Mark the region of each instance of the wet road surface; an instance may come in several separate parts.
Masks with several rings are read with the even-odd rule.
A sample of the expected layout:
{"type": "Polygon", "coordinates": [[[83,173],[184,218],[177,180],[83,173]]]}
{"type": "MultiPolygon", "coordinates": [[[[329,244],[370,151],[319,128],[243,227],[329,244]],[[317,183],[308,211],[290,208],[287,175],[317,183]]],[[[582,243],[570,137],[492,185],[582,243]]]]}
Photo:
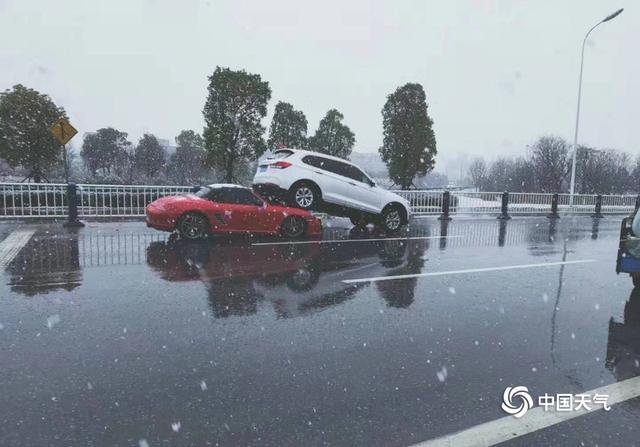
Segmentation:
{"type": "MultiPolygon", "coordinates": [[[[40,446],[87,445],[274,445],[404,446],[429,440],[507,416],[500,407],[506,386],[525,385],[532,394],[579,393],[639,375],[640,367],[640,291],[634,291],[628,275],[615,275],[615,259],[621,218],[563,218],[557,221],[542,218],[454,220],[448,224],[432,219],[417,220],[406,237],[385,239],[373,231],[355,231],[339,225],[325,229],[323,242],[282,243],[279,239],[221,238],[188,243],[148,229],[140,222],[92,223],[80,230],[63,230],[60,225],[0,225],[0,244],[15,231],[30,229],[36,232],[5,268],[0,286],[0,445],[40,446]]],[[[508,445],[630,445],[637,444],[638,398],[614,406],[610,412],[596,412],[511,440],[508,445]]]]}

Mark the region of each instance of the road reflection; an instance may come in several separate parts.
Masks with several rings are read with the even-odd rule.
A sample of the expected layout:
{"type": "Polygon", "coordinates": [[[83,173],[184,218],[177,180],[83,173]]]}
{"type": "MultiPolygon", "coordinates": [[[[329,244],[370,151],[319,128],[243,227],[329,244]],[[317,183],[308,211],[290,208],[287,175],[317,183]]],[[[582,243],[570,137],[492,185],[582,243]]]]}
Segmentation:
{"type": "MultiPolygon", "coordinates": [[[[73,291],[82,284],[84,268],[111,268],[118,266],[149,265],[166,281],[183,281],[198,280],[206,282],[219,316],[255,313],[257,301],[266,299],[272,301],[282,316],[307,311],[305,306],[321,308],[329,303],[343,302],[355,294],[352,288],[341,285],[343,279],[420,273],[424,268],[424,253],[432,242],[442,251],[464,247],[501,247],[525,245],[532,256],[544,256],[563,252],[563,242],[598,238],[599,220],[595,219],[592,225],[562,226],[562,219],[512,220],[475,220],[423,221],[412,225],[409,232],[398,238],[385,239],[384,235],[370,229],[325,228],[322,244],[283,244],[279,239],[261,240],[275,245],[255,245],[256,239],[240,239],[224,240],[220,238],[194,242],[180,241],[163,233],[106,231],[42,231],[36,234],[7,268],[11,290],[28,297],[60,290],[73,291]],[[298,294],[296,306],[289,305],[281,296],[291,297],[298,294]],[[373,241],[347,242],[355,239],[377,239],[373,241]],[[221,304],[231,295],[233,303],[221,304]],[[279,299],[269,298],[276,293],[282,294],[279,299]]],[[[416,279],[376,283],[374,287],[391,307],[407,307],[413,302],[416,279]]]]}
{"type": "Polygon", "coordinates": [[[628,300],[625,304],[623,316],[623,322],[616,322],[612,317],[609,322],[606,361],[605,365],[619,381],[637,376],[640,372],[640,288],[634,288],[628,300]]]}
{"type": "Polygon", "coordinates": [[[33,236],[7,269],[10,276],[9,284],[12,291],[29,297],[61,290],[72,291],[82,284],[82,269],[80,265],[80,258],[79,237],[77,231],[70,231],[57,235],[52,235],[40,232],[33,236]]]}
{"type": "MultiPolygon", "coordinates": [[[[224,241],[215,239],[208,241],[169,240],[165,242],[152,242],[147,249],[147,263],[166,281],[202,281],[207,288],[209,302],[215,318],[256,314],[260,302],[271,303],[278,317],[285,318],[313,313],[345,302],[353,298],[356,292],[370,284],[347,285],[341,281],[366,276],[382,276],[420,272],[424,263],[424,253],[430,243],[428,239],[414,239],[368,240],[374,235],[366,232],[351,232],[347,241],[327,243],[255,245],[251,239],[224,241]],[[353,239],[368,239],[359,243],[353,239]]],[[[416,280],[405,280],[398,284],[394,282],[376,285],[389,306],[406,307],[413,302],[416,280]]]]}

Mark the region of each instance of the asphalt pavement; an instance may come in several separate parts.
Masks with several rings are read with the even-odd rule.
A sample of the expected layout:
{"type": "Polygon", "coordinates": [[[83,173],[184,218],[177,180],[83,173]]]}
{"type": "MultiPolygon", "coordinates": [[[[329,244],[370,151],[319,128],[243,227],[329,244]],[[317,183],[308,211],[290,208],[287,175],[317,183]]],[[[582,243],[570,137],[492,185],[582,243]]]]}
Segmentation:
{"type": "MultiPolygon", "coordinates": [[[[516,218],[511,220],[458,218],[446,223],[430,218],[415,220],[407,233],[389,238],[373,229],[355,230],[339,219],[326,222],[323,240],[289,242],[274,238],[228,237],[189,242],[146,228],[142,222],[91,223],[79,230],[63,229],[61,224],[0,223],[0,262],[5,255],[0,289],[0,446],[56,446],[263,445],[409,446],[468,430],[471,435],[489,424],[513,419],[501,407],[506,386],[526,386],[532,395],[588,392],[637,377],[640,370],[640,290],[634,291],[629,276],[614,273],[621,218],[564,217],[560,219],[516,218]]],[[[610,408],[513,434],[505,445],[636,445],[640,398],[631,398],[610,408]]]]}

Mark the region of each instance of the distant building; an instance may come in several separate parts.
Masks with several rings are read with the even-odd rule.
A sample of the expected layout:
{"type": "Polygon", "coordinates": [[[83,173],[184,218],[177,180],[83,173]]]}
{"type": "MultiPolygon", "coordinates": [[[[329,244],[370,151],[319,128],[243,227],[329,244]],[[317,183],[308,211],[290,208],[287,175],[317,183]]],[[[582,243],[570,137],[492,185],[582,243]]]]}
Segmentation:
{"type": "Polygon", "coordinates": [[[172,140],[159,138],[157,139],[160,145],[168,155],[170,155],[176,152],[176,148],[177,146],[171,141],[172,140]]]}

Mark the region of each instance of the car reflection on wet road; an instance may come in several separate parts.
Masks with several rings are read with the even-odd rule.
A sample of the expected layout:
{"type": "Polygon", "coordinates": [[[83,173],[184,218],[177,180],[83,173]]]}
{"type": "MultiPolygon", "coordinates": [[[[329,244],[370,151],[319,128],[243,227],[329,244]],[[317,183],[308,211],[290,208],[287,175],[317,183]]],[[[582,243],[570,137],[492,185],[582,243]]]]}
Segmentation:
{"type": "MultiPolygon", "coordinates": [[[[0,290],[0,385],[0,445],[138,445],[143,440],[150,445],[411,445],[506,416],[499,407],[505,386],[524,385],[537,393],[576,393],[636,376],[640,370],[639,292],[633,291],[629,277],[614,274],[619,220],[582,218],[544,219],[417,220],[408,234],[388,239],[372,231],[356,231],[338,227],[326,229],[323,241],[302,241],[292,244],[276,239],[237,238],[187,242],[149,231],[140,223],[95,223],[80,231],[64,230],[55,225],[33,225],[35,233],[6,268],[0,290]],[[419,276],[439,272],[457,272],[438,276],[419,276]],[[513,265],[526,266],[517,270],[500,270],[513,265]]],[[[611,412],[589,415],[519,438],[512,443],[569,443],[631,444],[639,407],[637,399],[615,406],[611,412]],[[584,424],[600,424],[596,434],[584,424]]],[[[3,238],[19,228],[4,223],[3,238]]]]}
{"type": "MultiPolygon", "coordinates": [[[[195,242],[182,240],[152,242],[147,249],[147,261],[166,281],[179,281],[198,280],[205,284],[213,315],[217,318],[238,315],[248,315],[256,312],[258,301],[270,302],[278,317],[289,317],[306,314],[339,304],[354,297],[356,291],[367,285],[349,285],[341,282],[350,278],[358,278],[364,275],[377,275],[419,272],[424,262],[423,256],[429,243],[426,238],[396,240],[369,240],[370,233],[351,233],[351,240],[365,239],[363,243],[309,244],[252,243],[245,240],[222,241],[216,240],[195,242]]],[[[412,303],[416,281],[412,287],[405,285],[400,293],[393,292],[381,283],[380,291],[389,306],[406,307],[412,303]]]]}

